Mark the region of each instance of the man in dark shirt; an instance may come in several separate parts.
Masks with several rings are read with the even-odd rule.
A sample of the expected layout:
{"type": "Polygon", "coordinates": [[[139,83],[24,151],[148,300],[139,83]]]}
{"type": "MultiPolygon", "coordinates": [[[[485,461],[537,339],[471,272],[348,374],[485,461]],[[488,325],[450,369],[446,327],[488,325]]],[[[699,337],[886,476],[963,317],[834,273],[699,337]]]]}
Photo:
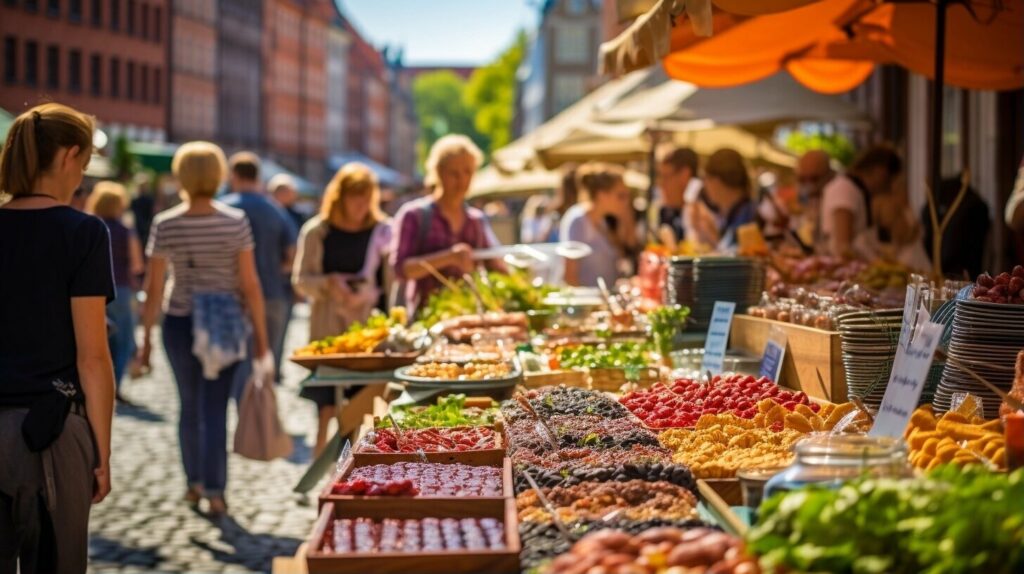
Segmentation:
{"type": "MultiPolygon", "coordinates": [[[[280,366],[288,320],[292,303],[291,295],[282,283],[281,274],[290,269],[295,252],[297,229],[289,216],[262,192],[259,177],[260,164],[258,156],[250,152],[240,152],[233,155],[229,162],[231,192],[222,198],[223,203],[245,212],[253,233],[256,265],[265,301],[268,338],[276,365],[280,366]]],[[[248,365],[238,369],[239,377],[236,388],[236,396],[240,398],[246,380],[251,372],[248,365]]]]}
{"type": "Polygon", "coordinates": [[[296,184],[292,177],[286,174],[278,174],[271,178],[268,183],[267,188],[274,200],[288,215],[291,218],[297,229],[301,229],[307,219],[306,215],[299,211],[295,208],[299,197],[296,184]]]}

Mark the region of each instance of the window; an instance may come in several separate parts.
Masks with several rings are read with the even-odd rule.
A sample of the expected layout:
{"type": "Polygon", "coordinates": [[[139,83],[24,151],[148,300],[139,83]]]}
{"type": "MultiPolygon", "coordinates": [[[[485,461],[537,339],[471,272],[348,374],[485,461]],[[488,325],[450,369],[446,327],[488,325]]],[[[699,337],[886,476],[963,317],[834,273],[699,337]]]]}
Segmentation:
{"type": "Polygon", "coordinates": [[[34,41],[27,41],[25,45],[25,75],[24,80],[26,85],[35,86],[38,84],[38,44],[34,41]]]}
{"type": "Polygon", "coordinates": [[[120,62],[119,58],[113,57],[110,61],[110,89],[109,89],[111,98],[116,99],[120,97],[120,62]]]}
{"type": "Polygon", "coordinates": [[[59,46],[55,45],[51,45],[47,47],[46,64],[46,87],[49,89],[59,89],[60,62],[59,61],[59,46]]]}
{"type": "Polygon", "coordinates": [[[27,11],[34,12],[38,12],[38,0],[25,0],[24,6],[27,11]]]}
{"type": "Polygon", "coordinates": [[[98,28],[102,26],[102,0],[91,0],[90,4],[91,6],[91,22],[93,26],[98,28]]]}
{"type": "Polygon", "coordinates": [[[121,0],[110,0],[110,26],[111,30],[118,31],[120,28],[120,10],[121,0]]]}
{"type": "Polygon", "coordinates": [[[82,22],[82,0],[69,0],[69,19],[71,22],[78,23],[82,22]]]}
{"type": "Polygon", "coordinates": [[[149,31],[150,25],[149,19],[150,15],[149,10],[149,5],[144,3],[143,3],[141,7],[141,34],[143,39],[149,39],[149,31]]]}
{"type": "Polygon", "coordinates": [[[589,46],[589,28],[585,25],[573,23],[563,25],[555,30],[556,38],[556,62],[570,64],[586,64],[589,60],[590,53],[589,46]]]}
{"type": "Polygon", "coordinates": [[[126,25],[126,33],[129,35],[134,35],[136,27],[135,16],[136,18],[136,0],[127,0],[126,25]]]}
{"type": "Polygon", "coordinates": [[[17,0],[4,0],[4,5],[9,6],[16,6],[17,4],[17,0]]]}
{"type": "Polygon", "coordinates": [[[584,94],[584,78],[579,75],[559,75],[554,78],[554,113],[560,112],[580,99],[584,94]]]}
{"type": "Polygon", "coordinates": [[[135,63],[130,61],[126,65],[126,88],[125,92],[127,100],[134,100],[135,96],[135,63]]]}
{"type": "Polygon", "coordinates": [[[162,84],[161,71],[158,67],[153,70],[153,103],[160,104],[162,99],[161,91],[162,89],[162,84]]]}
{"type": "Polygon", "coordinates": [[[69,78],[68,82],[69,90],[73,92],[80,92],[82,88],[82,56],[80,50],[71,50],[69,53],[69,78]]]}
{"type": "Polygon", "coordinates": [[[60,18],[60,0],[47,0],[47,8],[46,13],[48,17],[55,18],[60,18]]]}
{"type": "Polygon", "coordinates": [[[7,36],[4,40],[4,81],[7,83],[15,83],[17,80],[17,45],[14,36],[7,36]]]}
{"type": "Polygon", "coordinates": [[[101,55],[95,53],[90,56],[90,93],[94,96],[102,96],[102,62],[101,55]]]}
{"type": "Polygon", "coordinates": [[[161,7],[157,6],[153,8],[154,16],[154,31],[153,35],[154,41],[158,43],[162,41],[162,11],[161,7]]]}
{"type": "Polygon", "coordinates": [[[143,102],[149,102],[149,66],[144,64],[140,66],[141,70],[141,84],[140,95],[143,102]]]}

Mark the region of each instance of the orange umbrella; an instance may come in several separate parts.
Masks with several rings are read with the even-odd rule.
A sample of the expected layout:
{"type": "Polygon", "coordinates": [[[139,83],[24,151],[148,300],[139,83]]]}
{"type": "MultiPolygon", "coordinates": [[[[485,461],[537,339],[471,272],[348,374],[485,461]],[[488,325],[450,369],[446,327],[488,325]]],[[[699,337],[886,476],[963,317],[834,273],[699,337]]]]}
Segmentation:
{"type": "MultiPolygon", "coordinates": [[[[875,63],[894,63],[932,78],[935,58],[936,7],[926,2],[881,3],[875,0],[820,0],[789,11],[752,17],[734,16],[716,19],[714,36],[698,39],[687,26],[676,26],[672,33],[672,52],[662,61],[670,76],[708,87],[723,87],[756,81],[784,69],[810,88],[830,94],[850,90],[869,76],[875,63]]],[[[1024,87],[1024,1],[973,0],[968,6],[958,3],[948,6],[945,82],[964,88],[1004,90],[1024,87]]],[[[746,4],[741,0],[716,0],[717,5],[746,4]]]]}

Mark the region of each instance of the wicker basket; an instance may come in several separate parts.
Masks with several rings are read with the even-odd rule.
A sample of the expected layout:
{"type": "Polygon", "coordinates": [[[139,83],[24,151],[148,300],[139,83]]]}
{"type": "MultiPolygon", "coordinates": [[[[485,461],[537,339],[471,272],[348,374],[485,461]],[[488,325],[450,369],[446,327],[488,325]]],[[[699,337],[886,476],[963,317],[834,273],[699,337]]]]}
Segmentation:
{"type": "Polygon", "coordinates": [[[589,373],[591,390],[607,392],[616,392],[627,383],[633,383],[642,388],[647,388],[660,380],[660,374],[658,369],[653,367],[638,369],[637,378],[633,380],[627,379],[625,368],[611,368],[591,369],[589,373]]]}

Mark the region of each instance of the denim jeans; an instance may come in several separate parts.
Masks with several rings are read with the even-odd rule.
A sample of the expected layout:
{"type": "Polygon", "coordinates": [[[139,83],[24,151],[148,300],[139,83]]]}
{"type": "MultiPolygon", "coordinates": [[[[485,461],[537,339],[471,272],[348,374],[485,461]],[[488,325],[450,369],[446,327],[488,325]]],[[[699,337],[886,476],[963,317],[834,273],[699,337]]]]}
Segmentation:
{"type": "Polygon", "coordinates": [[[191,316],[180,317],[167,315],[163,323],[163,342],[178,387],[181,404],[179,423],[179,437],[185,473],[189,487],[202,487],[207,496],[222,496],[227,481],[227,409],[233,382],[239,363],[223,369],[215,380],[204,379],[200,362],[192,352],[193,336],[191,316]]]}
{"type": "Polygon", "coordinates": [[[114,369],[116,386],[119,388],[127,367],[136,351],[135,336],[136,319],[133,308],[133,300],[135,296],[135,290],[128,286],[117,286],[116,291],[116,299],[107,305],[107,315],[114,328],[108,338],[114,369]]]}
{"type": "MultiPolygon", "coordinates": [[[[280,369],[284,348],[284,343],[288,324],[291,318],[292,306],[292,299],[267,299],[265,303],[265,314],[267,326],[267,335],[275,363],[275,380],[280,383],[280,369]]],[[[252,351],[254,347],[252,338],[250,338],[249,345],[250,357],[241,363],[235,374],[232,393],[237,403],[240,401],[248,380],[252,374],[252,351]]]]}

